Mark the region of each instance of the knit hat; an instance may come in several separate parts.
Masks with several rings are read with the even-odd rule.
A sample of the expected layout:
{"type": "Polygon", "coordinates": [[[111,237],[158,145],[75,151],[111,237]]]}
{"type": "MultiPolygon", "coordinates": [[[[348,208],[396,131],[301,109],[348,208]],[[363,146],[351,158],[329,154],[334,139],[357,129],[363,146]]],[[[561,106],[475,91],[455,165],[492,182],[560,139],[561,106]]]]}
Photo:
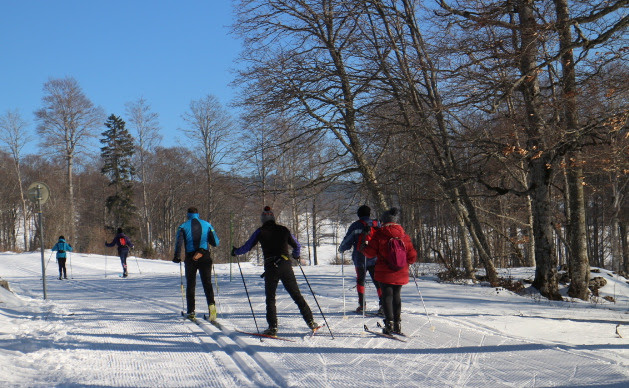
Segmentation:
{"type": "Polygon", "coordinates": [[[123,233],[123,229],[122,228],[118,228],[117,231],[117,233],[120,233],[118,234],[123,233]]]}
{"type": "Polygon", "coordinates": [[[381,221],[383,224],[390,223],[398,223],[399,221],[399,209],[395,207],[392,207],[392,208],[384,212],[381,217],[381,221]]]}
{"type": "Polygon", "coordinates": [[[60,237],[59,235],[59,240],[63,239],[64,241],[65,239],[63,235],[61,235],[60,237]]]}
{"type": "Polygon", "coordinates": [[[370,215],[371,210],[369,206],[365,205],[363,205],[358,208],[357,213],[358,217],[369,217],[370,215]]]}
{"type": "Polygon", "coordinates": [[[265,206],[264,209],[264,210],[261,215],[261,220],[262,224],[263,224],[269,221],[275,221],[275,217],[269,206],[265,206]]]}
{"type": "Polygon", "coordinates": [[[198,213],[198,211],[196,207],[190,207],[189,209],[188,207],[187,213],[191,213],[193,214],[198,213]]]}

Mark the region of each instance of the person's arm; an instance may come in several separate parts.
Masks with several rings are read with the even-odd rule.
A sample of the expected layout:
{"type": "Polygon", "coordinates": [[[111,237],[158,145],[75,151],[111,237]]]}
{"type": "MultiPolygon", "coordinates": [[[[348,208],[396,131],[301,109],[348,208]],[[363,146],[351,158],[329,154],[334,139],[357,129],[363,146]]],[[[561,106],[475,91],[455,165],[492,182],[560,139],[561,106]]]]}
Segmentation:
{"type": "Polygon", "coordinates": [[[362,229],[356,227],[356,223],[352,223],[349,228],[339,247],[339,252],[343,252],[348,250],[352,248],[356,240],[358,234],[362,232],[362,229]]]}
{"type": "Polygon", "coordinates": [[[368,243],[359,248],[360,252],[364,255],[369,258],[377,257],[378,256],[379,246],[379,239],[377,235],[377,230],[372,237],[368,242],[368,243]]]}
{"type": "Polygon", "coordinates": [[[179,259],[182,246],[185,244],[185,233],[183,229],[184,228],[179,227],[177,231],[176,238],[174,257],[173,261],[176,262],[182,261],[179,259]]]}
{"type": "Polygon", "coordinates": [[[233,255],[240,255],[244,254],[248,252],[257,244],[260,233],[260,229],[257,229],[251,236],[245,244],[239,248],[237,248],[233,249],[233,255]]]}
{"type": "Polygon", "coordinates": [[[52,248],[51,250],[53,251],[57,251],[58,249],[58,243],[56,243],[52,248]]]}
{"type": "Polygon", "coordinates": [[[215,231],[215,230],[212,225],[208,223],[209,225],[208,233],[207,234],[208,244],[215,247],[219,246],[220,241],[218,236],[215,231]]]}
{"type": "Polygon", "coordinates": [[[410,237],[406,233],[405,236],[405,244],[407,256],[407,262],[409,265],[415,263],[415,262],[417,258],[417,254],[416,250],[413,245],[410,237]]]}
{"type": "Polygon", "coordinates": [[[66,249],[64,250],[69,251],[73,251],[73,249],[71,245],[67,243],[64,245],[66,245],[66,249]]]}
{"type": "Polygon", "coordinates": [[[294,259],[299,259],[300,257],[300,252],[301,246],[298,241],[293,235],[289,233],[289,236],[288,243],[293,249],[292,255],[294,259]]]}
{"type": "Polygon", "coordinates": [[[112,247],[116,245],[116,243],[117,239],[115,237],[111,243],[105,242],[105,246],[110,247],[112,247]]]}

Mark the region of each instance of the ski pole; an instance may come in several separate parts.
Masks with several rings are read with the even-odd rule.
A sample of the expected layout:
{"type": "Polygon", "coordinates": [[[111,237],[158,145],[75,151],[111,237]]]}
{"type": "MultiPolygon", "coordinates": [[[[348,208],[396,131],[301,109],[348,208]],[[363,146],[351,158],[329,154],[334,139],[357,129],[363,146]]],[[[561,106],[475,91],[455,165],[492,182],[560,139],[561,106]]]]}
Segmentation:
{"type": "Polygon", "coordinates": [[[137,256],[133,256],[135,257],[136,264],[138,268],[138,270],[140,274],[142,273],[140,268],[137,256]]]}
{"type": "Polygon", "coordinates": [[[324,314],[313,291],[311,286],[307,278],[300,261],[301,260],[297,259],[299,266],[308,286],[320,312],[329,331],[332,338],[333,339],[335,338],[334,337],[331,331],[330,327],[324,314]]]}
{"type": "Polygon", "coordinates": [[[220,292],[218,280],[214,265],[212,262],[211,269],[211,273],[215,274],[214,275],[214,280],[216,288],[216,301],[219,308],[218,311],[222,310],[220,299],[220,292]]]}
{"type": "Polygon", "coordinates": [[[46,270],[47,268],[49,263],[54,252],[55,251],[51,251],[51,253],[48,260],[46,265],[45,268],[46,270]]]}
{"type": "Polygon", "coordinates": [[[179,262],[180,266],[180,285],[182,301],[182,314],[185,308],[184,299],[184,294],[183,275],[183,271],[181,261],[179,262]]]}
{"type": "Polygon", "coordinates": [[[105,278],[107,278],[107,267],[108,255],[105,255],[105,278]]]}
{"type": "Polygon", "coordinates": [[[346,305],[345,286],[344,266],[344,252],[341,252],[342,266],[342,278],[343,298],[343,319],[347,319],[346,312],[346,305]]]}
{"type": "Polygon", "coordinates": [[[415,285],[419,295],[429,323],[431,324],[431,331],[435,331],[435,328],[431,321],[424,302],[423,297],[420,290],[418,286],[418,283],[416,277],[414,273],[409,266],[409,271],[413,277],[415,285]]]}
{"type": "MultiPolygon", "coordinates": [[[[363,326],[366,327],[365,315],[366,305],[366,293],[364,292],[366,289],[363,285],[363,293],[362,308],[363,322],[363,326]]],[[[368,271],[367,270],[367,258],[368,257],[364,256],[364,266],[363,271],[364,269],[363,280],[363,284],[366,284],[367,282],[366,276],[368,271]]]]}
{"type": "Polygon", "coordinates": [[[72,262],[71,258],[72,256],[71,252],[68,253],[69,258],[69,262],[71,270],[71,279],[73,279],[73,275],[72,262]]]}
{"type": "MultiPolygon", "coordinates": [[[[252,314],[256,328],[258,334],[260,334],[259,328],[257,322],[248,291],[244,277],[238,257],[239,256],[234,256],[236,259],[237,263],[241,276],[248,300],[252,314]]],[[[262,338],[260,338],[260,342],[262,342],[262,338]]]]}

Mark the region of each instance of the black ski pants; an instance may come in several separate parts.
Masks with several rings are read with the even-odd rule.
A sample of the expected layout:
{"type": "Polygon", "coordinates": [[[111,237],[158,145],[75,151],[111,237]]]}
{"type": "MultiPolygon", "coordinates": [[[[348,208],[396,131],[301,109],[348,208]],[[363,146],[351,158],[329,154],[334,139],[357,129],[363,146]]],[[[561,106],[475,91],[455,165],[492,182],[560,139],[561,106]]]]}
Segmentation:
{"type": "Polygon", "coordinates": [[[59,277],[67,277],[66,260],[68,259],[65,257],[61,257],[63,258],[57,258],[58,265],[59,269],[59,277]]]}
{"type": "Polygon", "coordinates": [[[383,308],[385,315],[385,320],[392,322],[397,322],[401,321],[401,291],[402,285],[395,285],[380,283],[382,290],[382,294],[383,308]]]}
{"type": "Polygon", "coordinates": [[[199,272],[206,299],[208,305],[215,304],[213,288],[211,281],[212,260],[209,251],[206,251],[201,258],[195,261],[193,258],[194,252],[186,253],[185,260],[186,292],[187,312],[191,313],[195,311],[195,297],[196,279],[197,271],[199,272]]]}
{"type": "Polygon", "coordinates": [[[269,327],[278,327],[276,303],[276,292],[279,281],[281,280],[284,287],[298,307],[303,318],[307,324],[313,320],[313,315],[307,303],[300,292],[290,261],[281,258],[278,260],[272,260],[269,262],[265,259],[265,284],[266,306],[266,317],[269,327]]]}

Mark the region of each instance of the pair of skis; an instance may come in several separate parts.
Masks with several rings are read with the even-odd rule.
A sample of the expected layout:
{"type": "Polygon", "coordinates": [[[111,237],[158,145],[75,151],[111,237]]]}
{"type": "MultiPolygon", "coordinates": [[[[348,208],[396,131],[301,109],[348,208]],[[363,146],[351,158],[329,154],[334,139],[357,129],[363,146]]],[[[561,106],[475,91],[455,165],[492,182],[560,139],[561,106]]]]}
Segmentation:
{"type": "MultiPolygon", "coordinates": [[[[275,335],[275,336],[267,334],[254,332],[249,332],[237,329],[236,330],[237,332],[254,336],[279,340],[290,342],[297,342],[293,339],[279,336],[275,335]]],[[[319,326],[314,329],[311,329],[311,331],[309,335],[309,338],[313,337],[319,329],[320,329],[325,326],[325,324],[319,326]]]]}
{"type": "MultiPolygon", "coordinates": [[[[244,334],[266,338],[280,340],[290,342],[297,342],[293,339],[284,337],[270,335],[262,333],[244,331],[239,329],[234,330],[238,332],[244,334]]],[[[224,330],[221,324],[215,320],[214,321],[210,320],[208,316],[204,314],[202,318],[216,327],[220,330],[224,330]]],[[[198,317],[191,318],[187,317],[182,310],[181,315],[185,318],[199,325],[198,317]]],[[[313,337],[319,329],[326,325],[321,325],[316,328],[311,330],[309,337],[313,337]]]]}
{"type": "MultiPolygon", "coordinates": [[[[378,331],[369,329],[365,324],[364,327],[364,331],[375,335],[390,339],[395,340],[402,342],[407,342],[407,336],[403,334],[391,334],[383,333],[382,331],[378,331]]],[[[377,327],[381,329],[382,327],[378,321],[377,326],[377,327]]]]}

